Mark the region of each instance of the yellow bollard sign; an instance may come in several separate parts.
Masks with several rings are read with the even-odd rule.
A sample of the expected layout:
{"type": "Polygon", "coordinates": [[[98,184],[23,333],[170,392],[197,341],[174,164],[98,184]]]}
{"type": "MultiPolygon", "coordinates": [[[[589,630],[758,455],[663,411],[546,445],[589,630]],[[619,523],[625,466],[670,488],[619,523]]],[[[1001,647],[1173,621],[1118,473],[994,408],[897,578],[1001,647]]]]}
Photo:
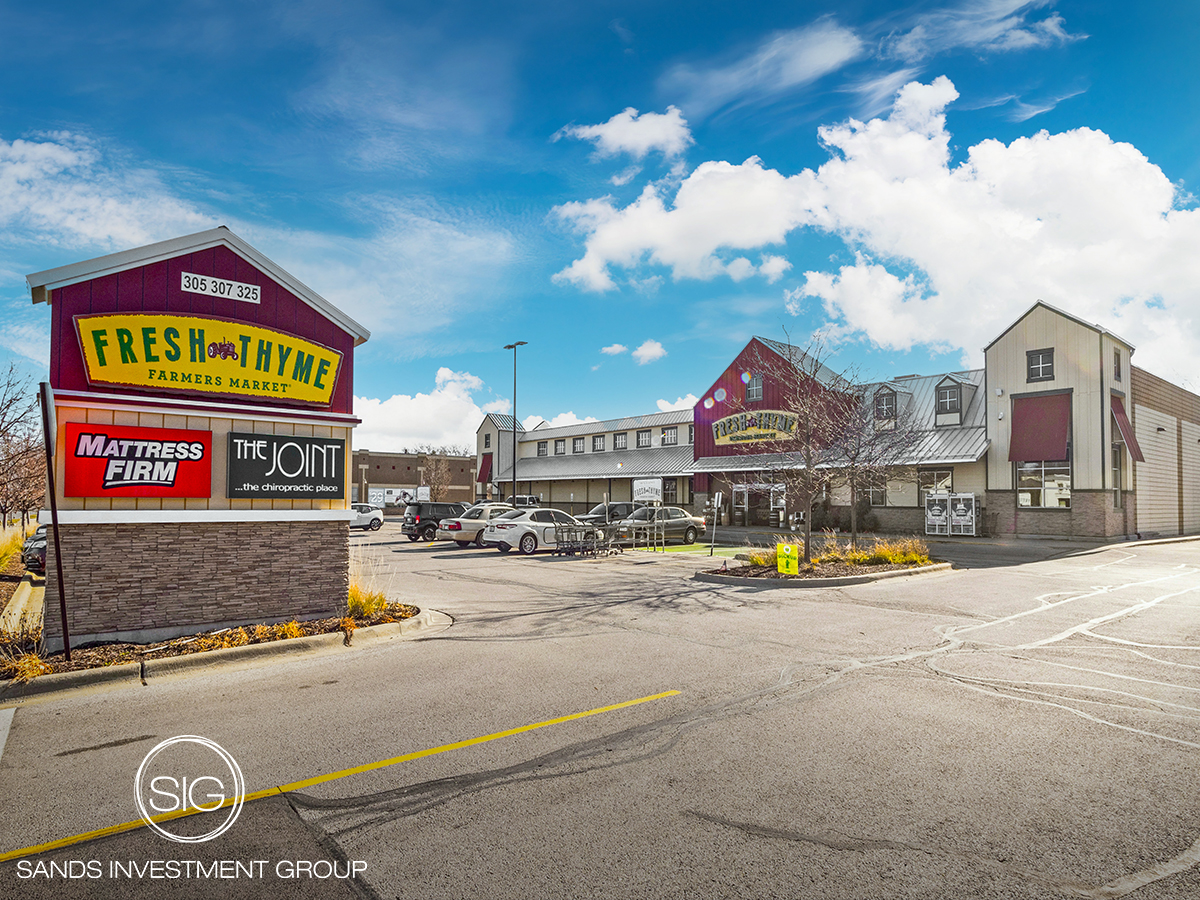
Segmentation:
{"type": "Polygon", "coordinates": [[[799,545],[788,543],[777,543],[777,566],[779,574],[790,575],[799,575],[799,545]]]}

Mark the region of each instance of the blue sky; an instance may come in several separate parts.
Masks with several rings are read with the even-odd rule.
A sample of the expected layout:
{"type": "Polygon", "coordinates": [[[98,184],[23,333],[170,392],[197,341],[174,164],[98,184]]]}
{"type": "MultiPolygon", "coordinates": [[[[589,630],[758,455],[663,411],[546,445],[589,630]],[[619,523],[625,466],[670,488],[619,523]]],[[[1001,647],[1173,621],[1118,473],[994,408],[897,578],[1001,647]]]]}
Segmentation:
{"type": "Polygon", "coordinates": [[[651,412],[699,396],[753,333],[803,342],[819,330],[837,366],[855,366],[869,378],[980,365],[982,346],[1039,298],[1112,329],[1137,345],[1134,363],[1200,391],[1200,215],[1193,192],[1200,178],[1200,71],[1193,61],[1200,11],[1195,3],[1156,3],[1131,16],[1127,3],[990,0],[914,3],[384,3],[364,2],[24,4],[0,0],[0,354],[40,378],[48,355],[48,310],[30,305],[25,274],[224,223],[373,331],[355,359],[361,446],[379,449],[470,441],[482,412],[511,409],[513,340],[527,340],[520,354],[519,414],[559,422],[651,412]]]}

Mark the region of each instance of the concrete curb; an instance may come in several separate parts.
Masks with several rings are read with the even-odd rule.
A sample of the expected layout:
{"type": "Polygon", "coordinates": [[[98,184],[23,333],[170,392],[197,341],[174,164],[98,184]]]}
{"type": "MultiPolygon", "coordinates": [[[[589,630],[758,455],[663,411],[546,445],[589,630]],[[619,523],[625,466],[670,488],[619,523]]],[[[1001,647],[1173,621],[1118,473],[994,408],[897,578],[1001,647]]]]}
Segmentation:
{"type": "Polygon", "coordinates": [[[16,590],[0,614],[0,629],[11,631],[19,630],[21,622],[26,616],[26,608],[33,594],[33,574],[27,571],[21,580],[16,590]]]}
{"type": "MultiPolygon", "coordinates": [[[[414,639],[429,631],[450,626],[454,621],[448,614],[426,609],[414,617],[397,622],[357,629],[353,634],[350,647],[344,647],[344,634],[338,632],[202,652],[183,656],[144,660],[145,677],[148,683],[157,677],[217,670],[233,664],[254,660],[335,652],[339,649],[353,650],[395,640],[414,639]]],[[[0,703],[44,694],[107,684],[123,684],[141,686],[141,663],[124,664],[41,676],[27,683],[3,682],[0,686],[0,703]]]]}
{"type": "Polygon", "coordinates": [[[753,587],[759,589],[802,589],[854,585],[892,578],[908,577],[952,570],[952,563],[939,563],[932,565],[865,575],[815,579],[792,579],[753,578],[697,572],[693,576],[693,580],[725,585],[753,587]]]}

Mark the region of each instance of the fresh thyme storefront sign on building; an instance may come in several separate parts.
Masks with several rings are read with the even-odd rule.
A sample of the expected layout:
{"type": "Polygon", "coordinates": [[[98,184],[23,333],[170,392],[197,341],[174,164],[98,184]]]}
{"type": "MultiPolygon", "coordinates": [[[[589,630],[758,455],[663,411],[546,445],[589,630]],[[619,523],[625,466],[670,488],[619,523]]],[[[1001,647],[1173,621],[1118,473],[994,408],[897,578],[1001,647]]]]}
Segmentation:
{"type": "Polygon", "coordinates": [[[774,440],[794,436],[796,424],[796,415],[777,410],[760,410],[753,412],[734,414],[712,422],[713,439],[717,445],[726,445],[774,440]]]}
{"type": "Polygon", "coordinates": [[[332,349],[274,329],[211,317],[152,313],[147,314],[108,314],[75,316],[75,324],[90,384],[143,387],[170,392],[198,392],[329,405],[343,355],[332,349]]]}

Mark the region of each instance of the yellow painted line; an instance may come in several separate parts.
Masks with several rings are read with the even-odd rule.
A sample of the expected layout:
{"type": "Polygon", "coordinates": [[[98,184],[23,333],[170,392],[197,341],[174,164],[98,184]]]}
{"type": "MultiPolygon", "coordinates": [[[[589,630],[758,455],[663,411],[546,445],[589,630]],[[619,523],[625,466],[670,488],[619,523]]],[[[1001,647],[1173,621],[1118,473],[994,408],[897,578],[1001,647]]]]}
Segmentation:
{"type": "MultiPolygon", "coordinates": [[[[246,802],[301,789],[402,763],[472,746],[554,725],[561,724],[681,694],[677,689],[660,693],[501,731],[478,737],[413,752],[246,794],[242,800],[246,802]]],[[[140,819],[1,854],[0,862],[21,858],[144,827],[146,823],[140,819]]],[[[195,809],[161,814],[151,818],[158,823],[196,814],[195,809]]],[[[231,797],[218,808],[224,808],[236,801],[231,797]]]]}

